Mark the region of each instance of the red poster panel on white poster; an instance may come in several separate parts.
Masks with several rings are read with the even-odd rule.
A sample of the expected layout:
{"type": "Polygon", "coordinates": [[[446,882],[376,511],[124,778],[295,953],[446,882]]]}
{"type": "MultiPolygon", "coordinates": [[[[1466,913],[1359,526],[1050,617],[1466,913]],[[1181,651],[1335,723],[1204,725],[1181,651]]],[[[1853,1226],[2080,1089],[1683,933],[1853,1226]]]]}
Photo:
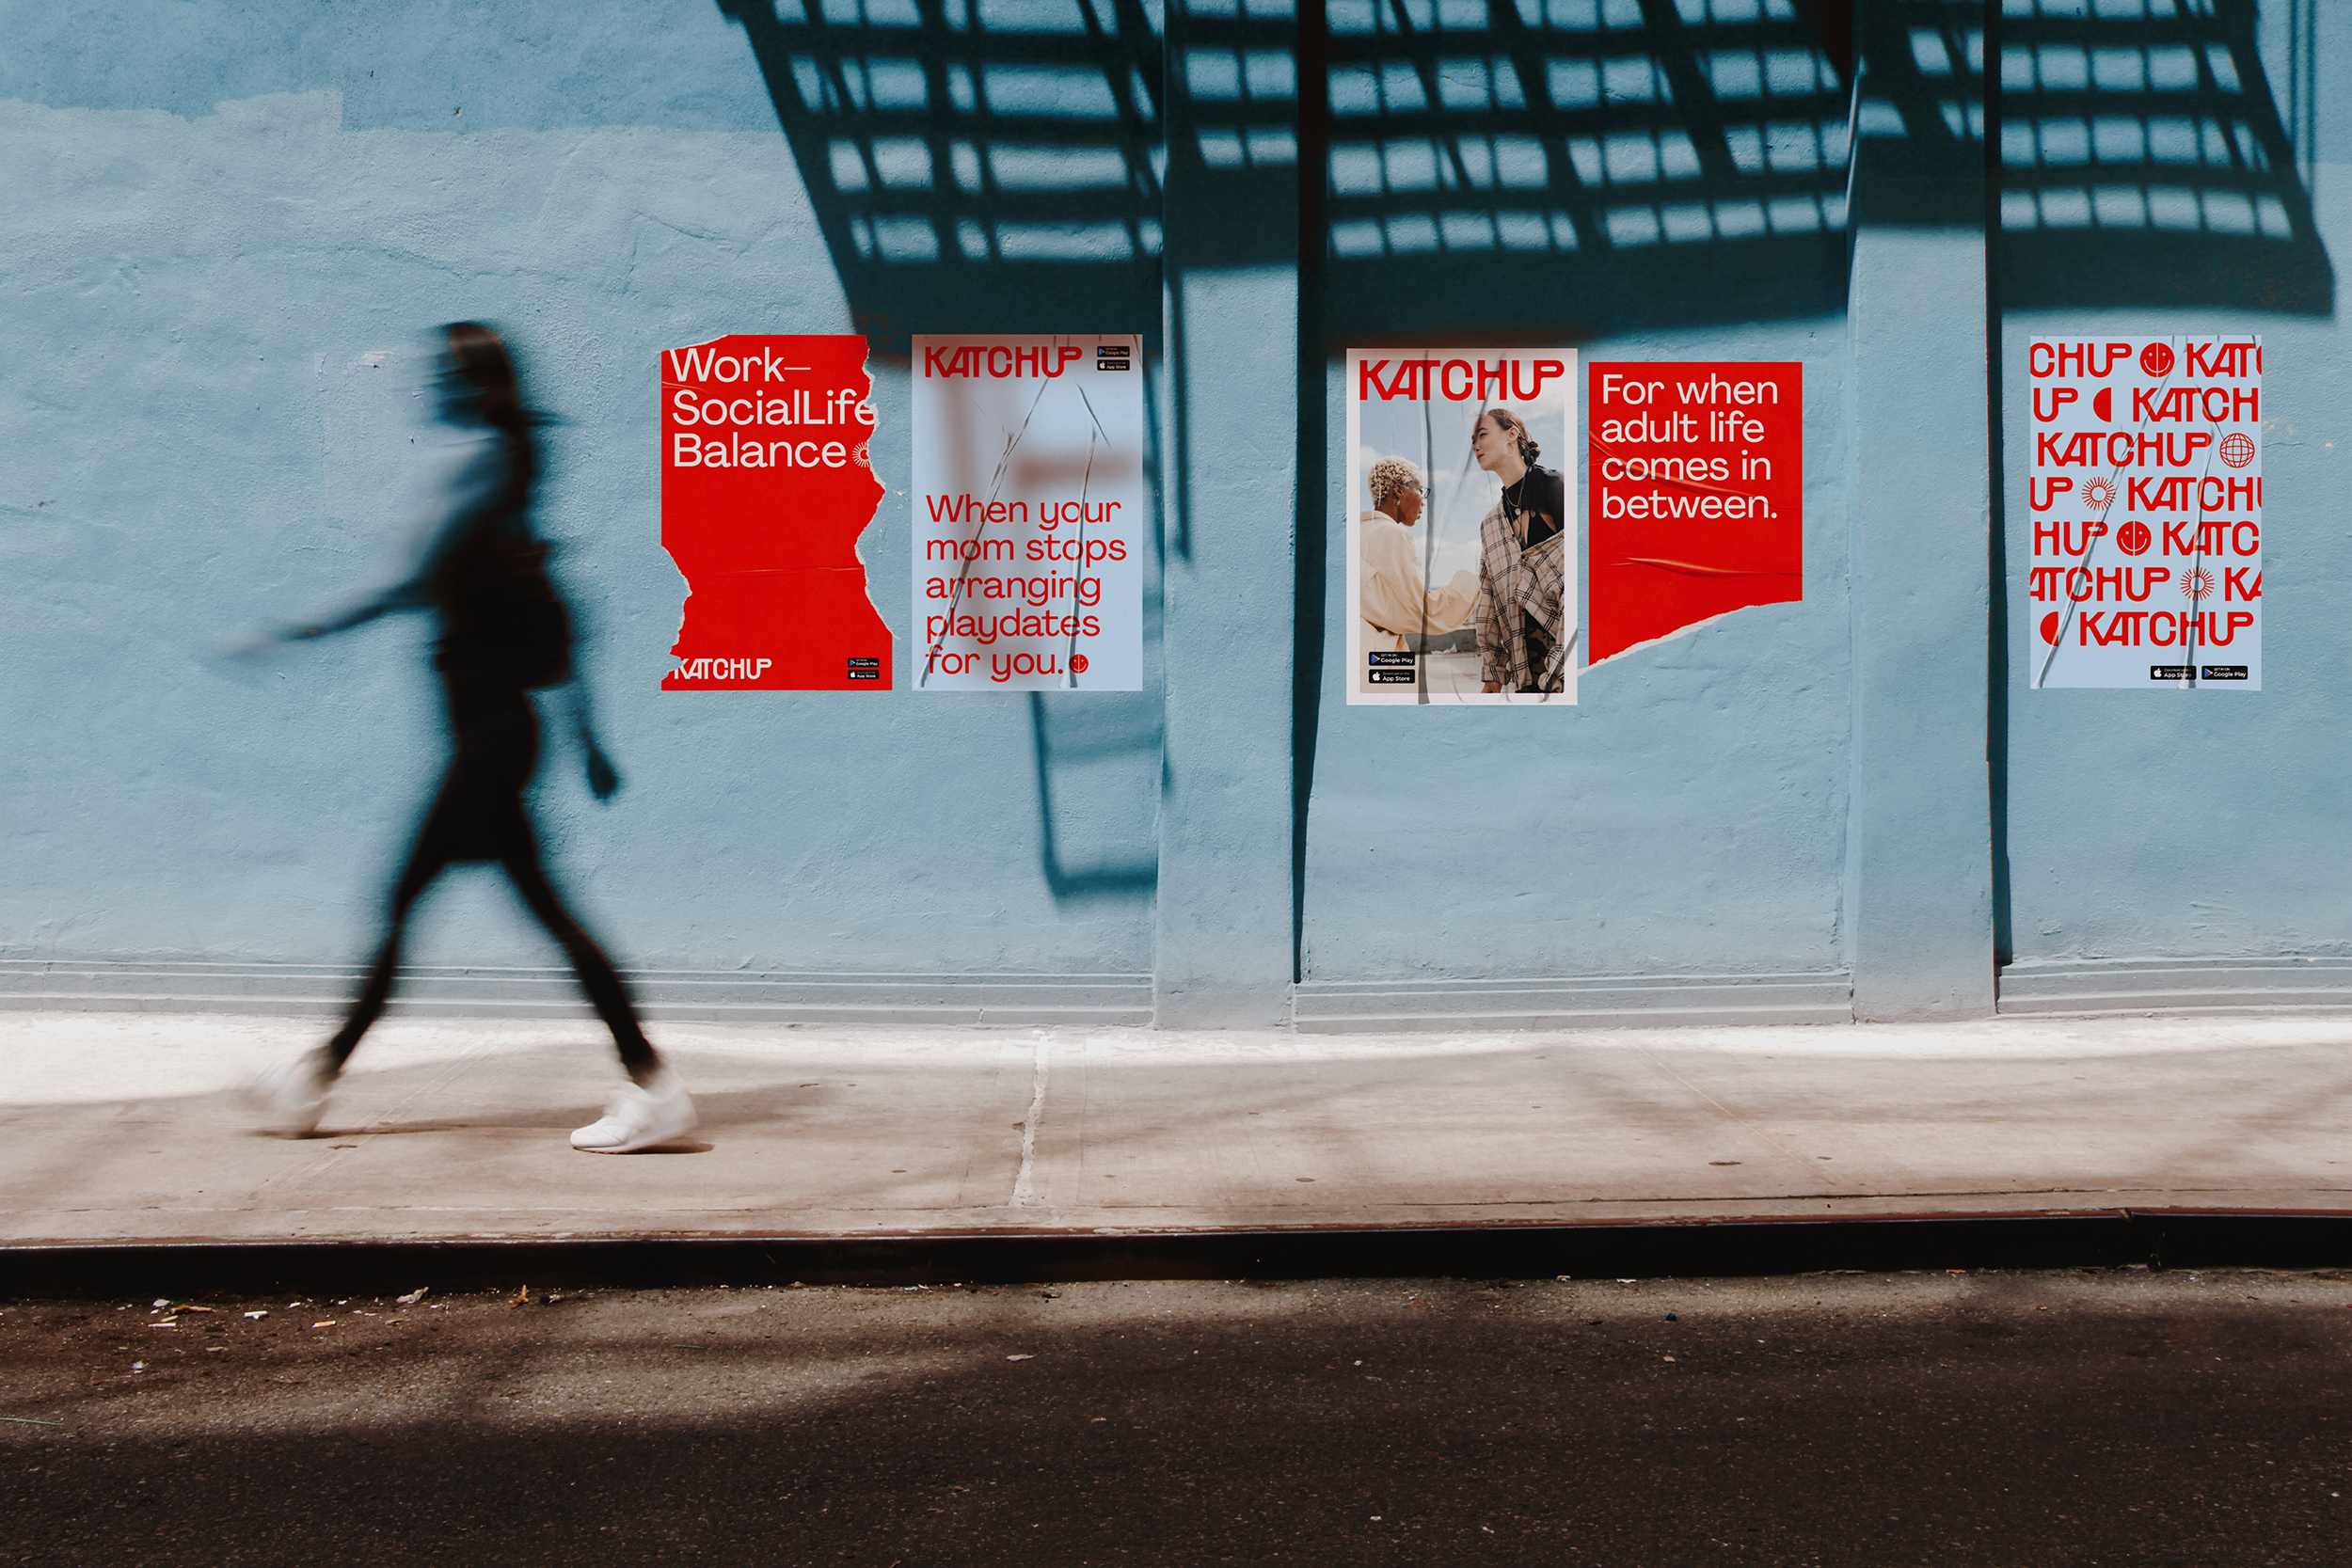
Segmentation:
{"type": "Polygon", "coordinates": [[[663,691],[884,690],[891,686],[893,640],[872,601],[859,544],[885,490],[871,470],[870,440],[876,424],[865,339],[860,336],[737,334],[660,355],[661,540],[689,586],[663,691]]]}

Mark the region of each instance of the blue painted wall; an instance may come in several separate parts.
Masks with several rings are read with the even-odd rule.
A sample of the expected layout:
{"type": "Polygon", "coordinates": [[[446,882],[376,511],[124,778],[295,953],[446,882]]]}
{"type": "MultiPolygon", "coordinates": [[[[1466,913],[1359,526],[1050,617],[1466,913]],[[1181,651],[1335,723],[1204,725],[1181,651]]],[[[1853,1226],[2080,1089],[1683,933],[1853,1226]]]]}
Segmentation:
{"type": "MultiPolygon", "coordinates": [[[[1673,25],[1628,0],[1327,5],[1318,33],[1287,4],[978,0],[932,15],[888,8],[241,5],[0,6],[0,956],[348,961],[440,760],[422,624],[383,624],[235,677],[207,653],[244,627],[330,601],[389,572],[431,428],[417,392],[426,327],[469,315],[508,327],[552,427],[542,520],[594,633],[585,662],[629,789],[598,808],[559,752],[541,788],[557,858],[616,951],[646,969],[1155,974],[1166,1022],[1276,1020],[1293,973],[1311,980],[1843,972],[1890,1017],[1987,1006],[1994,958],[2352,953],[2334,690],[2346,653],[2327,606],[2352,561],[2330,520],[2347,369],[2329,259],[2352,242],[2352,131],[2326,93],[2352,64],[2352,24],[2303,0],[2219,6],[2209,25],[2232,88],[2101,74],[2125,23],[2046,0],[2028,17],[1971,0],[1864,0],[1852,38],[1820,36],[1788,0],[1685,0],[1673,25]],[[1337,356],[1353,342],[1572,341],[1590,359],[1802,359],[1807,368],[1805,600],[1744,612],[1587,671],[1573,713],[1349,709],[1340,692],[1344,452],[1337,356]],[[907,333],[1081,327],[1147,333],[1162,526],[1147,588],[1147,690],[1135,696],[935,697],[907,691],[907,333]],[[2276,586],[2270,688],[2249,702],[2025,690],[2024,342],[2038,332],[2262,332],[2276,586]],[[887,697],[658,694],[684,585],[657,542],[654,354],[725,332],[853,331],[875,341],[878,469],[894,492],[861,545],[902,670],[887,697]],[[2175,120],[2182,103],[2265,121],[2255,190],[2309,214],[2279,234],[2065,227],[2062,120],[2175,120]],[[1947,352],[1932,401],[1981,433],[1964,451],[1875,390],[1926,333],[1947,352]]],[[[438,894],[413,960],[537,964],[550,956],[486,878],[438,894]]],[[[2108,180],[2188,179],[2151,142],[2097,150],[2108,180]]]]}
{"type": "MultiPolygon", "coordinates": [[[[595,631],[586,664],[628,790],[600,809],[558,752],[541,788],[560,863],[615,950],[644,968],[1147,972],[1157,790],[1156,695],[1080,697],[1111,745],[1037,720],[1022,698],[659,695],[685,585],[658,544],[655,353],[729,331],[850,331],[849,301],[742,31],[711,8],[580,27],[576,8],[240,7],[131,6],[62,23],[45,8],[13,8],[0,115],[0,246],[9,285],[0,445],[8,456],[0,627],[8,952],[21,956],[344,961],[357,955],[440,756],[423,624],[412,616],[296,651],[243,685],[204,659],[230,635],[380,581],[409,522],[403,498],[435,433],[417,397],[430,325],[472,316],[510,329],[537,402],[555,414],[540,518],[595,631]]],[[[878,357],[876,465],[894,492],[861,545],[907,679],[907,366],[878,357]]],[[[537,963],[551,956],[494,878],[472,873],[437,894],[412,961],[537,963]]]]}
{"type": "MultiPolygon", "coordinates": [[[[1325,642],[1327,680],[1309,830],[1306,939],[1309,978],[1333,980],[1829,971],[1838,969],[1851,667],[1844,495],[1846,323],[1826,317],[1785,325],[1644,333],[1582,344],[1593,360],[1763,359],[1804,362],[1806,531],[1804,602],[1749,610],[1586,669],[1569,710],[1348,707],[1337,675],[1344,669],[1344,627],[1333,617],[1325,642]]],[[[1335,370],[1326,388],[1332,428],[1328,602],[1344,607],[1344,385],[1335,370]]]]}
{"type": "MultiPolygon", "coordinates": [[[[2352,954],[2352,843],[2342,829],[2351,801],[2343,697],[2352,656],[2338,601],[2352,579],[2352,539],[2343,505],[2352,480],[2352,348],[2323,257],[2352,253],[2352,129],[2340,96],[2352,58],[2352,17],[2328,5],[2265,5],[2253,55],[2294,146],[2294,162],[2240,200],[2215,203],[2209,221],[2243,253],[2275,252],[2261,265],[2167,278],[2170,254],[2116,266],[2080,304],[2031,308],[2053,285],[2021,211],[2002,236],[2002,425],[2006,455],[2008,863],[2010,944],[2016,960],[2352,954]],[[2265,688],[2259,693],[2027,689],[2038,649],[2026,589],[2032,540],[2024,483],[2030,461],[2026,349],[2034,336],[2253,332],[2264,341],[2265,537],[2280,570],[2266,581],[2265,688]],[[2309,214],[2296,208],[2296,188],[2310,192],[2309,214]]],[[[2079,165],[2045,175],[2058,198],[2088,182],[2079,165]]],[[[2011,132],[2021,154],[2032,128],[2011,132]]]]}

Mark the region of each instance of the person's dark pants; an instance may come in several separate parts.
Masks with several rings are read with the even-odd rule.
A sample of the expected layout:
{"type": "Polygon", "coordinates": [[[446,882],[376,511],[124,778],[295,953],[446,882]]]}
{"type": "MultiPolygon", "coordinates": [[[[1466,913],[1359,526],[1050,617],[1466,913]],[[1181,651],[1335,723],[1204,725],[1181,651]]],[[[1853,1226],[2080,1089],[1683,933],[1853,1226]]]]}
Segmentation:
{"type": "Polygon", "coordinates": [[[522,797],[535,768],[540,742],[536,715],[527,692],[512,686],[444,676],[455,750],[429,816],[392,892],[384,939],[354,1006],[326,1049],[339,1069],[384,1009],[393,989],[405,921],[422,892],[451,863],[491,861],[501,865],[532,913],[562,947],[595,1009],[612,1034],[624,1069],[641,1082],[659,1066],[659,1057],[643,1032],[625,982],[599,945],[564,904],[547,876],[522,797]]]}

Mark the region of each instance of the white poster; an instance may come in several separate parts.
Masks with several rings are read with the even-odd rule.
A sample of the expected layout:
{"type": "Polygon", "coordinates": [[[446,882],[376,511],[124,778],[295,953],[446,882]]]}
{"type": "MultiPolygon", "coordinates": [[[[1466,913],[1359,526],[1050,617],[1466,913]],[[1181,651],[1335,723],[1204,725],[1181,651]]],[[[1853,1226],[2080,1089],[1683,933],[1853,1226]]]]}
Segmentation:
{"type": "Polygon", "coordinates": [[[2259,338],[2227,334],[2197,337],[2034,340],[2029,348],[2028,600],[2034,630],[2030,683],[2034,689],[2104,687],[2259,690],[2262,683],[2262,350],[2259,338]]]}
{"type": "Polygon", "coordinates": [[[1574,449],[1570,444],[1578,399],[1575,350],[1357,349],[1348,351],[1345,644],[1348,704],[1404,705],[1573,705],[1581,659],[1574,449]]]}
{"type": "Polygon", "coordinates": [[[919,689],[956,690],[1065,689],[1137,690],[1142,687],[1143,417],[1141,341],[1135,334],[914,336],[913,590],[920,642],[914,673],[919,689]]]}

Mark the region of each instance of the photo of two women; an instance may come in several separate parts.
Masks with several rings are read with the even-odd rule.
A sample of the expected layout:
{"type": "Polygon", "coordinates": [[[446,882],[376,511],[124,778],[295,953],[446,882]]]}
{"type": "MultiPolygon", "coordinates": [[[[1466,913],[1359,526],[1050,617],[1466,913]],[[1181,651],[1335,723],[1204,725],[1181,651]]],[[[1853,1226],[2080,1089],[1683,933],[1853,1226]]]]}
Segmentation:
{"type": "Polygon", "coordinates": [[[1578,594],[1576,535],[1568,517],[1569,430],[1575,396],[1574,356],[1563,350],[1540,350],[1541,358],[1570,367],[1567,374],[1534,377],[1535,352],[1508,356],[1533,397],[1447,398],[1434,376],[1422,376],[1400,396],[1383,396],[1363,360],[1496,363],[1490,350],[1352,351],[1349,357],[1348,632],[1351,704],[1572,704],[1575,700],[1578,594]]]}

